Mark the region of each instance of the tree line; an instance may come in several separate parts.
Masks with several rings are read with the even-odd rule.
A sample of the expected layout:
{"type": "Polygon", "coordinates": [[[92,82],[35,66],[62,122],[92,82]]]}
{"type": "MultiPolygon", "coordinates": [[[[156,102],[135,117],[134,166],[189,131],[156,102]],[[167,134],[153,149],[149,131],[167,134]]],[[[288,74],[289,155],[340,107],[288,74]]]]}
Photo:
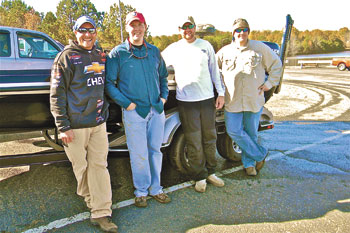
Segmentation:
{"type": "MultiPolygon", "coordinates": [[[[136,10],[130,5],[126,5],[122,2],[120,3],[121,11],[116,3],[110,6],[109,12],[98,12],[93,3],[89,0],[61,0],[58,5],[55,13],[51,12],[43,13],[38,12],[32,7],[27,5],[21,0],[2,0],[0,8],[0,25],[30,29],[40,31],[45,33],[64,44],[67,44],[69,40],[75,38],[72,28],[77,18],[82,15],[88,15],[94,19],[98,25],[98,39],[101,46],[106,49],[110,49],[122,42],[121,39],[120,30],[125,21],[125,16],[129,13],[136,10]],[[120,11],[122,20],[123,24],[120,21],[120,11]]],[[[295,28],[292,31],[291,41],[288,50],[289,56],[304,54],[317,54],[344,51],[346,48],[350,48],[350,31],[346,26],[337,31],[323,30],[300,31],[295,28]]],[[[225,32],[217,30],[213,33],[201,33],[200,36],[211,43],[216,51],[225,45],[231,42],[232,36],[232,32],[225,32]]],[[[282,39],[283,31],[279,30],[272,31],[268,30],[258,31],[252,30],[249,37],[250,39],[274,42],[280,44],[282,39]]],[[[170,44],[181,39],[181,35],[161,36],[152,36],[148,31],[146,34],[146,40],[163,50],[170,44]]],[[[123,26],[123,38],[127,38],[127,33],[123,26]]]]}

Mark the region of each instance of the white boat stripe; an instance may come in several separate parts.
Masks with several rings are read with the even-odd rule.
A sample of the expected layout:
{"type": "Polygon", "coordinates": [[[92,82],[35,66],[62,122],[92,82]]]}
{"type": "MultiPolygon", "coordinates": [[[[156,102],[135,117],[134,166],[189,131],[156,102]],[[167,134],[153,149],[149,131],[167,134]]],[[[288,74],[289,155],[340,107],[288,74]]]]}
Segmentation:
{"type": "Polygon", "coordinates": [[[1,88],[10,87],[29,87],[33,86],[31,87],[46,86],[50,86],[50,82],[28,82],[24,83],[0,83],[0,88],[3,87],[1,88]]]}

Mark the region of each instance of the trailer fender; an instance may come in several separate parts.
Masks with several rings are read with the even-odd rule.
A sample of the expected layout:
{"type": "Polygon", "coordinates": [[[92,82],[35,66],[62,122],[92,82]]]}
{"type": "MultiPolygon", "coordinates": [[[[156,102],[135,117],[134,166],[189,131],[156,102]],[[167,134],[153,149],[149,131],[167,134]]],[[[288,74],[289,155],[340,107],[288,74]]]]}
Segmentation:
{"type": "Polygon", "coordinates": [[[164,129],[163,143],[162,147],[166,147],[170,145],[175,134],[178,129],[181,125],[181,124],[178,111],[176,110],[166,114],[166,117],[164,129]]]}

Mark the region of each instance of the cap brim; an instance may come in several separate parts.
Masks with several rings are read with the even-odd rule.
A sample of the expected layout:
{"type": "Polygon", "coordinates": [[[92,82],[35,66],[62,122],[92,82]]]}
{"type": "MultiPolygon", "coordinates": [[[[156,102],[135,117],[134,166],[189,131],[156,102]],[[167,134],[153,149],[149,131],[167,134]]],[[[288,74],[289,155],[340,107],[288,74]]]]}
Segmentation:
{"type": "Polygon", "coordinates": [[[180,27],[182,27],[184,24],[189,23],[193,25],[194,23],[190,21],[185,21],[184,23],[179,26],[180,27]]]}

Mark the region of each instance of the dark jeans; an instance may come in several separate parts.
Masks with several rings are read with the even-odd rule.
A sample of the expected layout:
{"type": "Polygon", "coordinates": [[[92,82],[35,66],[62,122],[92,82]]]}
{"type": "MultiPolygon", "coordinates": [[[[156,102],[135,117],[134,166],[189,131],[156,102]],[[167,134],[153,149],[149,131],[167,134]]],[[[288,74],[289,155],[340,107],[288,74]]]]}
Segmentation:
{"type": "Polygon", "coordinates": [[[190,174],[194,180],[198,181],[199,180],[205,179],[210,175],[214,173],[217,165],[216,157],[216,137],[215,118],[216,114],[214,97],[206,100],[194,102],[190,102],[178,101],[178,106],[180,118],[187,146],[187,155],[191,169],[190,174]]]}

